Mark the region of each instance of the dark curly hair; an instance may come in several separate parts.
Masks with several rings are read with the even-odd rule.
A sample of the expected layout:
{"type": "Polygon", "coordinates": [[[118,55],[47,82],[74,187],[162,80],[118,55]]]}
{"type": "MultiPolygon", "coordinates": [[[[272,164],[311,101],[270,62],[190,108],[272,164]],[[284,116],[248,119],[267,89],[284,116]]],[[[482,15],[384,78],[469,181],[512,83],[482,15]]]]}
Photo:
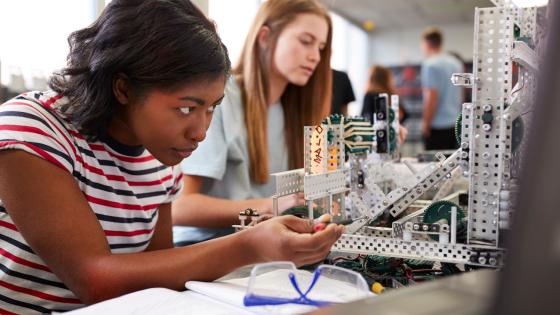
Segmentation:
{"type": "Polygon", "coordinates": [[[153,88],[169,90],[196,80],[217,78],[221,75],[229,76],[231,66],[226,47],[217,34],[215,25],[197,8],[189,0],[113,0],[105,9],[97,20],[89,27],[72,33],[69,37],[70,52],[67,58],[67,67],[54,74],[49,81],[50,88],[68,98],[70,102],[61,109],[68,116],[77,129],[93,141],[108,127],[118,102],[113,92],[112,85],[117,75],[124,75],[128,81],[134,94],[140,97],[153,88]]]}

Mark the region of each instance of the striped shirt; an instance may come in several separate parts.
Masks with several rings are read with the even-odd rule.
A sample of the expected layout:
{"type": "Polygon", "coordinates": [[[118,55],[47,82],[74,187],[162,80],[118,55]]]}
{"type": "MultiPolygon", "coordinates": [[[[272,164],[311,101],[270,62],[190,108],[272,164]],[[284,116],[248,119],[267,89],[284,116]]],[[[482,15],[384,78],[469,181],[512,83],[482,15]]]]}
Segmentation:
{"type": "MultiPolygon", "coordinates": [[[[106,136],[96,141],[88,141],[58,109],[68,101],[65,97],[50,91],[26,93],[0,105],[0,150],[16,149],[25,151],[46,160],[71,174],[85,197],[100,223],[113,253],[131,253],[144,251],[150,242],[158,217],[158,207],[173,200],[180,190],[182,173],[180,167],[169,167],[162,164],[143,148],[122,145],[106,136]]],[[[82,303],[60,280],[26,242],[14,224],[3,204],[0,200],[0,314],[47,312],[68,310],[80,307],[82,303]]]]}

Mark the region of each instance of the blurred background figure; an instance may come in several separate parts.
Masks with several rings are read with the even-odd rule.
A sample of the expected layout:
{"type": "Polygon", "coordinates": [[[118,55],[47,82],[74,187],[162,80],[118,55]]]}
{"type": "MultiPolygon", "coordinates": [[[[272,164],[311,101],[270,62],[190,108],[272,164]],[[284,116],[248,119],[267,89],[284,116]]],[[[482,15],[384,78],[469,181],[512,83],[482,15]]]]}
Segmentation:
{"type": "Polygon", "coordinates": [[[332,69],[332,99],[331,114],[341,114],[348,117],[348,104],[356,100],[354,92],[349,78],[347,73],[343,71],[332,69]]]}
{"type": "MultiPolygon", "coordinates": [[[[386,93],[390,95],[397,94],[397,91],[393,74],[392,74],[391,70],[380,65],[373,65],[370,69],[369,74],[369,78],[366,91],[363,102],[361,116],[365,117],[372,121],[373,110],[375,99],[381,94],[386,93]]],[[[400,101],[399,108],[399,121],[402,125],[408,116],[408,115],[403,105],[402,101],[400,101]]]]}
{"type": "MultiPolygon", "coordinates": [[[[368,82],[362,108],[361,116],[366,117],[371,122],[373,122],[374,103],[379,95],[385,93],[389,95],[396,95],[397,91],[393,74],[389,69],[379,65],[373,65],[370,69],[368,82]]],[[[408,130],[402,125],[408,116],[401,101],[399,99],[399,143],[403,144],[408,134],[408,130]]]]}
{"type": "Polygon", "coordinates": [[[439,150],[454,149],[458,147],[454,134],[454,128],[455,122],[459,113],[462,100],[461,89],[452,85],[450,79],[453,73],[458,73],[463,71],[463,66],[457,58],[442,52],[443,36],[440,30],[436,28],[427,28],[422,35],[421,48],[424,54],[428,58],[422,63],[421,74],[421,78],[423,93],[422,134],[426,150],[439,150]]]}

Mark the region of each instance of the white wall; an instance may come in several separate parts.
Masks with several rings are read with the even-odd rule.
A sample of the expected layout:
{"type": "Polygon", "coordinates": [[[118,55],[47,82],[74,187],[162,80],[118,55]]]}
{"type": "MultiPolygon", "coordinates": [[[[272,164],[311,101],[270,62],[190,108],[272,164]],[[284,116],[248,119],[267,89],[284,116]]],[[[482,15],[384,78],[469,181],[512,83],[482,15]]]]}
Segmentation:
{"type": "Polygon", "coordinates": [[[63,0],[51,1],[20,0],[16,1],[0,1],[0,61],[2,65],[0,76],[0,82],[14,91],[21,91],[33,89],[46,89],[46,79],[52,72],[65,66],[69,49],[67,38],[70,33],[88,26],[97,16],[100,4],[99,0],[63,0]]]}
{"type": "Polygon", "coordinates": [[[260,5],[260,0],[208,0],[208,15],[210,19],[214,20],[217,26],[217,30],[220,37],[228,49],[228,53],[233,67],[237,64],[245,39],[249,31],[251,25],[260,5]]]}
{"type": "MultiPolygon", "coordinates": [[[[408,64],[420,64],[424,57],[421,52],[420,47],[420,41],[423,28],[414,28],[412,29],[398,30],[379,33],[372,33],[369,37],[369,63],[390,66],[408,64]]],[[[473,52],[473,24],[461,24],[459,25],[453,25],[439,26],[444,36],[444,50],[449,51],[456,51],[467,61],[472,60],[473,52]]]]}
{"type": "Polygon", "coordinates": [[[208,15],[209,9],[209,0],[192,0],[191,2],[197,6],[204,14],[208,15]]]}
{"type": "Polygon", "coordinates": [[[331,16],[333,24],[333,35],[332,50],[331,67],[338,70],[345,71],[349,77],[357,100],[348,104],[348,112],[350,116],[359,115],[364,94],[364,90],[367,80],[369,59],[368,61],[368,37],[365,31],[352,24],[337,14],[331,12],[331,16]]]}

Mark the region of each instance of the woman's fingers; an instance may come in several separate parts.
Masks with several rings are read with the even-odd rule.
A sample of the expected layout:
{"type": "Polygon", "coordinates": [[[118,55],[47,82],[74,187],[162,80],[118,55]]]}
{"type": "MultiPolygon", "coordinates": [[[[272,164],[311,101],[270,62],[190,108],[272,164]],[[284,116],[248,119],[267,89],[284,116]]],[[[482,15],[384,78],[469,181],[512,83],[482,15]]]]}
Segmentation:
{"type": "Polygon", "coordinates": [[[292,215],[285,215],[287,216],[283,216],[279,217],[279,220],[290,230],[299,233],[312,233],[313,231],[313,222],[309,220],[305,219],[302,219],[292,215]]]}
{"type": "Polygon", "coordinates": [[[336,240],[341,236],[343,228],[334,224],[329,224],[324,230],[313,233],[289,233],[288,236],[287,244],[293,251],[298,252],[302,252],[309,251],[307,252],[319,251],[327,249],[330,249],[336,240]]]}

